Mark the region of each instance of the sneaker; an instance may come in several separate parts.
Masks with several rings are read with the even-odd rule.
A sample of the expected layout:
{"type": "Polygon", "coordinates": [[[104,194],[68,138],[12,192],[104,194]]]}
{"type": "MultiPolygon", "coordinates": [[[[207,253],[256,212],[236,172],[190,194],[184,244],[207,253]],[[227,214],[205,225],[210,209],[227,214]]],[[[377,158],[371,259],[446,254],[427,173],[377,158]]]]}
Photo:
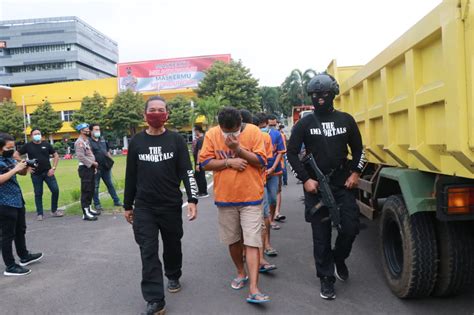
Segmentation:
{"type": "Polygon", "coordinates": [[[123,203],[119,202],[118,203],[114,203],[114,206],[117,207],[123,207],[123,203]]]}
{"type": "Polygon", "coordinates": [[[165,313],[165,308],[164,306],[160,306],[158,303],[154,303],[148,302],[146,312],[141,314],[144,315],[164,315],[165,313]]]}
{"type": "Polygon", "coordinates": [[[334,288],[334,284],[335,280],[334,277],[322,277],[321,279],[320,277],[321,285],[320,297],[324,299],[331,300],[335,299],[336,297],[335,291],[334,288]]]}
{"type": "Polygon", "coordinates": [[[345,263],[343,262],[336,262],[335,265],[335,269],[334,273],[338,280],[343,281],[343,282],[348,280],[349,276],[349,272],[347,267],[345,263]]]}
{"type": "Polygon", "coordinates": [[[22,276],[27,275],[31,273],[31,270],[24,268],[16,264],[13,265],[9,267],[7,267],[3,274],[6,276],[22,276]]]}
{"type": "Polygon", "coordinates": [[[37,221],[43,221],[43,215],[37,215],[37,221]]]}
{"type": "Polygon", "coordinates": [[[89,209],[90,214],[94,215],[95,216],[99,216],[103,210],[104,209],[100,206],[96,206],[98,207],[95,207],[95,209],[92,209],[90,206],[89,209]]]}
{"type": "Polygon", "coordinates": [[[208,193],[202,193],[198,194],[198,199],[202,198],[206,198],[210,196],[209,195],[208,193]]]}
{"type": "Polygon", "coordinates": [[[179,281],[179,280],[170,279],[168,282],[168,284],[167,288],[170,293],[176,293],[180,291],[181,289],[181,285],[179,281]]]}
{"type": "Polygon", "coordinates": [[[97,221],[98,219],[97,217],[93,216],[83,215],[83,220],[88,221],[97,221]]]}
{"type": "Polygon", "coordinates": [[[35,253],[33,254],[29,253],[27,257],[22,259],[20,259],[20,266],[24,267],[25,266],[29,265],[38,261],[42,259],[43,258],[43,254],[41,253],[35,253]]]}
{"type": "Polygon", "coordinates": [[[52,217],[63,217],[64,215],[64,211],[60,210],[58,210],[52,213],[52,217]]]}

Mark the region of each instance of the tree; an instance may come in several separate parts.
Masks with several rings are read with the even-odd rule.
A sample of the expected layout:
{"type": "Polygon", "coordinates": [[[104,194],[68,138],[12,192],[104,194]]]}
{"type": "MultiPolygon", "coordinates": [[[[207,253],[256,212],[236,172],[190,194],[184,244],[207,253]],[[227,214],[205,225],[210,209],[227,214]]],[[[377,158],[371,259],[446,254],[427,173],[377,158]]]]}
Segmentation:
{"type": "Polygon", "coordinates": [[[311,100],[307,94],[306,87],[309,82],[313,76],[318,73],[312,69],[308,69],[302,73],[299,69],[294,69],[281,85],[281,99],[282,107],[286,116],[291,115],[291,110],[293,106],[305,105],[306,104],[311,104],[311,100]]]}
{"type": "Polygon", "coordinates": [[[107,109],[104,116],[104,121],[106,126],[111,129],[116,136],[121,137],[129,135],[134,135],[138,126],[143,123],[144,104],[144,100],[141,94],[126,90],[128,91],[121,92],[117,94],[111,104],[107,109]]]}
{"type": "Polygon", "coordinates": [[[80,123],[86,122],[90,124],[94,123],[98,123],[100,126],[104,125],[104,116],[107,104],[107,97],[101,96],[98,92],[94,92],[92,97],[87,96],[82,99],[81,106],[80,110],[76,111],[73,115],[72,126],[76,126],[80,123]]]}
{"type": "Polygon", "coordinates": [[[31,120],[31,127],[35,129],[39,129],[42,133],[47,136],[51,135],[55,133],[64,126],[59,112],[55,112],[52,107],[50,103],[46,100],[43,104],[39,105],[31,115],[30,114],[31,120]]]}
{"type": "Polygon", "coordinates": [[[172,124],[176,129],[180,129],[184,127],[184,126],[188,126],[191,120],[192,113],[192,109],[190,104],[190,100],[186,98],[182,95],[178,95],[171,100],[167,102],[170,111],[169,118],[168,122],[172,124]]]}
{"type": "Polygon", "coordinates": [[[219,110],[228,104],[227,101],[223,99],[222,95],[217,94],[217,95],[205,97],[197,100],[197,105],[194,110],[193,117],[193,122],[198,116],[202,115],[206,118],[206,122],[209,127],[214,126],[216,121],[219,110]]]}
{"type": "Polygon", "coordinates": [[[23,115],[21,111],[20,111],[15,103],[11,101],[4,100],[0,105],[0,132],[7,133],[17,138],[21,136],[24,131],[23,125],[24,127],[23,115]]]}
{"type": "Polygon", "coordinates": [[[223,99],[228,102],[228,105],[238,108],[244,108],[253,111],[258,111],[260,107],[258,80],[252,77],[250,70],[242,65],[241,61],[237,62],[233,60],[230,63],[226,63],[218,61],[213,64],[213,66],[206,71],[206,75],[199,85],[197,92],[200,98],[212,96],[221,95],[223,99]]]}
{"type": "Polygon", "coordinates": [[[279,115],[282,113],[282,109],[280,103],[280,97],[281,91],[279,87],[267,87],[265,86],[260,88],[260,92],[259,92],[261,99],[261,104],[262,110],[268,113],[279,115]]]}

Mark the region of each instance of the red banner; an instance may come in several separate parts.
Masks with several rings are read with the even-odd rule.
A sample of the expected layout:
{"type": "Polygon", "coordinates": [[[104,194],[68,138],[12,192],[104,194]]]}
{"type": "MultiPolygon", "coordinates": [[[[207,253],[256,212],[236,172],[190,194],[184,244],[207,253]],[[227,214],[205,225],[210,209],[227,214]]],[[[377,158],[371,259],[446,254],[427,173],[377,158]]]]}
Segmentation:
{"type": "Polygon", "coordinates": [[[130,90],[140,92],[145,92],[189,88],[197,88],[200,82],[205,76],[204,71],[210,68],[214,62],[219,61],[228,63],[231,59],[230,53],[225,55],[216,55],[196,57],[169,59],[118,64],[118,73],[119,91],[130,90]]]}

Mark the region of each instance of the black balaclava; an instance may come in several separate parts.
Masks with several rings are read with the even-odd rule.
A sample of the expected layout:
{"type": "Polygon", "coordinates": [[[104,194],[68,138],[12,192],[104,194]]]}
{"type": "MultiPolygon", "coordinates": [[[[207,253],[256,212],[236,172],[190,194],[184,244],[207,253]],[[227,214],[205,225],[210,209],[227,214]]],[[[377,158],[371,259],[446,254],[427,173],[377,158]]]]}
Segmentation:
{"type": "Polygon", "coordinates": [[[333,111],[334,109],[334,100],[335,96],[334,93],[330,92],[329,91],[328,96],[324,97],[315,96],[314,93],[311,97],[312,103],[314,107],[314,113],[320,115],[324,115],[329,113],[333,111]],[[321,97],[324,101],[324,105],[319,105],[319,100],[321,97]]]}

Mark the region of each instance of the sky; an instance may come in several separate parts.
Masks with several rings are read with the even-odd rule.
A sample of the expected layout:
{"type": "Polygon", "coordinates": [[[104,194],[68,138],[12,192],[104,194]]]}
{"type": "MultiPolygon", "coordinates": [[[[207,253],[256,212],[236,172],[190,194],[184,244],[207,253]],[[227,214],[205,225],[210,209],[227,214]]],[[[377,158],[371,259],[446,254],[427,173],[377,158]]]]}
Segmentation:
{"type": "Polygon", "coordinates": [[[0,0],[0,20],[20,19],[65,16],[77,16],[117,42],[119,46],[119,62],[124,62],[231,53],[233,59],[240,59],[262,86],[279,86],[294,68],[304,70],[310,68],[320,71],[324,71],[332,59],[336,59],[339,66],[363,65],[367,63],[438,5],[441,0],[275,0],[230,0],[224,1],[194,0],[0,0]]]}

